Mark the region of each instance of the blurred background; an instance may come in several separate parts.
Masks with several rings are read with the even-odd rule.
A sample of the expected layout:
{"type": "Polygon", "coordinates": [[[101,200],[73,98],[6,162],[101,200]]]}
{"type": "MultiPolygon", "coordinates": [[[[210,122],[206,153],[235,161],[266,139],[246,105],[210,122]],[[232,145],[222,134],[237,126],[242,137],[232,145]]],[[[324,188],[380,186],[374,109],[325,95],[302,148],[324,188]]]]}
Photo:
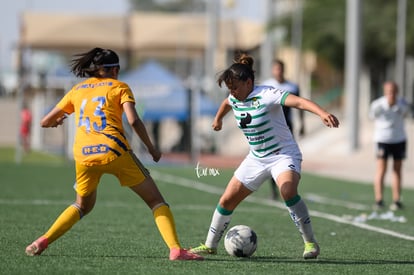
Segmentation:
{"type": "MultiPolygon", "coordinates": [[[[77,81],[68,71],[71,55],[97,47],[114,49],[121,57],[121,79],[131,85],[137,100],[137,107],[153,138],[162,151],[173,156],[186,155],[190,161],[196,161],[201,154],[244,156],[247,152],[247,144],[231,117],[222,132],[214,133],[210,126],[218,105],[227,95],[227,91],[218,87],[215,82],[218,73],[229,66],[237,53],[244,52],[254,56],[257,84],[271,76],[271,59],[279,58],[285,61],[286,78],[299,84],[302,96],[313,100],[339,117],[345,130],[338,133],[342,137],[332,137],[329,141],[346,152],[358,152],[364,145],[369,103],[382,94],[382,82],[393,79],[399,83],[402,95],[412,104],[414,92],[414,2],[403,0],[390,1],[328,0],[113,0],[102,1],[94,0],[82,1],[23,0],[9,2],[0,11],[1,28],[0,33],[0,146],[15,146],[17,162],[23,154],[19,138],[20,111],[25,105],[32,111],[33,121],[30,143],[32,150],[46,151],[71,157],[74,126],[71,119],[59,130],[38,128],[40,120],[77,81]]],[[[301,142],[304,149],[311,148],[315,150],[328,144],[319,137],[324,126],[308,117],[307,133],[301,142]]],[[[140,143],[131,136],[131,141],[135,150],[142,151],[140,143]]]]}

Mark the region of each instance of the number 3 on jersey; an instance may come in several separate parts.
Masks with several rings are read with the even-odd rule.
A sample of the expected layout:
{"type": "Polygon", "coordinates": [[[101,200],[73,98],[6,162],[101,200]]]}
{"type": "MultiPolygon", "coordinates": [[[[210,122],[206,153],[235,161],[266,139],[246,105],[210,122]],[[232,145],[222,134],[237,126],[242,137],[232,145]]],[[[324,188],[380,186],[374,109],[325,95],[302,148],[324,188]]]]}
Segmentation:
{"type": "MultiPolygon", "coordinates": [[[[98,132],[103,130],[106,126],[106,118],[105,114],[102,110],[103,105],[104,105],[106,100],[105,97],[96,97],[92,99],[92,102],[96,102],[98,103],[94,111],[93,116],[98,118],[99,119],[100,117],[100,123],[99,125],[97,121],[93,122],[93,129],[98,132]]],[[[85,108],[88,103],[88,99],[84,99],[81,106],[79,120],[78,127],[85,127],[86,132],[90,132],[91,128],[91,120],[87,113],[85,116],[85,108]]]]}

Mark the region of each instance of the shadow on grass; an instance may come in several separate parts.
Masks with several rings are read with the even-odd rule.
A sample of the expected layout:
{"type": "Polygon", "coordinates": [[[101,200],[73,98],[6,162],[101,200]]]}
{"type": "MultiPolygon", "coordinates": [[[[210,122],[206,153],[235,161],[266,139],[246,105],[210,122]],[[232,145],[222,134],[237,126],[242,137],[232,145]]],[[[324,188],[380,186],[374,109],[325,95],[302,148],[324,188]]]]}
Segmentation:
{"type": "MultiPolygon", "coordinates": [[[[235,260],[258,262],[267,262],[290,263],[320,264],[356,265],[367,265],[365,264],[374,265],[392,264],[405,265],[414,265],[414,261],[406,260],[394,260],[372,259],[319,259],[311,260],[283,258],[277,257],[269,257],[263,256],[265,257],[240,258],[235,260]]],[[[216,260],[211,258],[210,258],[207,260],[216,260]]]]}
{"type": "MultiPolygon", "coordinates": [[[[243,258],[227,258],[229,257],[221,258],[212,256],[210,257],[206,256],[204,261],[211,262],[226,262],[233,263],[238,261],[241,262],[270,263],[284,263],[307,264],[316,264],[321,265],[325,264],[330,265],[385,265],[391,264],[402,265],[414,265],[414,261],[406,260],[393,260],[371,259],[318,259],[312,260],[296,259],[276,257],[269,257],[265,256],[261,257],[243,258]]],[[[103,258],[136,259],[140,259],[163,260],[168,259],[168,254],[164,257],[157,256],[153,255],[146,255],[148,256],[140,255],[73,255],[51,254],[39,256],[42,257],[56,257],[79,258],[94,258],[98,259],[103,258]]],[[[194,261],[197,262],[203,262],[201,261],[194,261]]]]}

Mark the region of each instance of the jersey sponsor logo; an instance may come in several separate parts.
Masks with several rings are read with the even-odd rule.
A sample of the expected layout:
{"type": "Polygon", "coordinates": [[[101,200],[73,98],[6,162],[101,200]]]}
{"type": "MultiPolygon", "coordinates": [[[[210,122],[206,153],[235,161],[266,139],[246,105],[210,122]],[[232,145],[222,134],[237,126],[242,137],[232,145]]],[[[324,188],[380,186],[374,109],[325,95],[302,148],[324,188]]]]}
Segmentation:
{"type": "Polygon", "coordinates": [[[248,140],[251,142],[255,142],[260,141],[265,139],[266,138],[262,135],[258,136],[252,136],[248,137],[248,140]]]}
{"type": "Polygon", "coordinates": [[[82,154],[85,155],[103,154],[108,152],[109,150],[108,146],[104,144],[100,144],[96,145],[86,146],[82,148],[82,154]]]}
{"type": "Polygon", "coordinates": [[[95,88],[105,86],[113,86],[113,82],[111,81],[105,81],[107,82],[90,83],[85,83],[81,84],[76,87],[76,90],[82,89],[95,88]]]}
{"type": "Polygon", "coordinates": [[[248,135],[256,135],[257,133],[256,129],[246,129],[242,131],[245,133],[243,134],[248,135]]]}
{"type": "Polygon", "coordinates": [[[248,113],[243,113],[245,114],[241,114],[241,118],[239,124],[241,128],[247,128],[247,125],[251,123],[252,119],[252,116],[248,113]]]}

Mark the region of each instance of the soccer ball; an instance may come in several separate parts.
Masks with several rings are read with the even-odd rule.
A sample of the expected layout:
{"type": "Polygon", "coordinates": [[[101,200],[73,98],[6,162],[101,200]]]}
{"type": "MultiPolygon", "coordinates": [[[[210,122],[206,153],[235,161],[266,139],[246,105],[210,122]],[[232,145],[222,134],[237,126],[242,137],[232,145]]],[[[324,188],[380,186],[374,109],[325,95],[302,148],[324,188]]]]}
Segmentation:
{"type": "Polygon", "coordinates": [[[257,236],[255,232],[248,226],[244,225],[236,225],[228,230],[225,236],[224,241],[224,245],[226,250],[229,255],[239,257],[251,257],[256,250],[257,246],[257,236]]]}

